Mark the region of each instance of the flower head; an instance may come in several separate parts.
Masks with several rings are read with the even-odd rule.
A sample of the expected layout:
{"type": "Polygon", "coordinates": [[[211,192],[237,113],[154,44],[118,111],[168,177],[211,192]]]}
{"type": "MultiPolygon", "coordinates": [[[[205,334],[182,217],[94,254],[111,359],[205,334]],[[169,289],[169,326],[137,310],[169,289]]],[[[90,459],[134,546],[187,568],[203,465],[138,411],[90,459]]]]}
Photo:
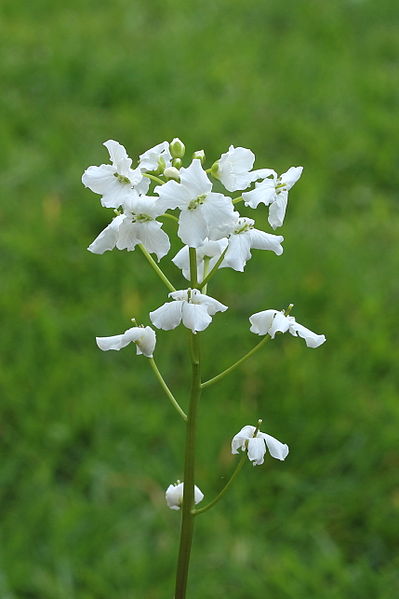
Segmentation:
{"type": "Polygon", "coordinates": [[[128,157],[126,150],[121,144],[113,140],[108,140],[103,144],[107,149],[109,153],[111,164],[103,164],[99,166],[91,166],[83,173],[82,180],[83,184],[94,192],[98,194],[102,195],[101,204],[105,207],[119,208],[129,196],[134,187],[140,186],[139,191],[145,193],[148,189],[149,181],[144,180],[140,169],[131,170],[132,159],[128,157]]]}
{"type": "Polygon", "coordinates": [[[154,190],[159,196],[159,204],[164,210],[180,208],[178,235],[183,242],[190,247],[199,247],[206,239],[217,240],[226,236],[234,225],[235,215],[231,198],[226,197],[219,193],[212,193],[212,184],[202,167],[200,159],[194,159],[189,167],[180,169],[180,182],[172,180],[163,185],[157,186],[154,190]]]}
{"type": "Polygon", "coordinates": [[[205,330],[212,320],[212,317],[216,312],[228,310],[226,306],[209,296],[201,293],[196,289],[189,289],[171,292],[169,295],[174,301],[165,303],[160,307],[154,311],[150,312],[150,317],[151,321],[158,329],[169,330],[176,328],[181,322],[194,333],[205,330]]]}
{"type": "Polygon", "coordinates": [[[235,148],[232,144],[226,153],[222,154],[220,158],[211,169],[213,173],[221,182],[227,190],[231,192],[245,189],[254,181],[258,179],[267,177],[274,172],[270,169],[261,169],[252,171],[253,165],[255,160],[255,156],[251,150],[241,147],[235,148]]]}
{"type": "Polygon", "coordinates": [[[271,171],[271,178],[266,178],[262,181],[255,184],[255,189],[242,194],[245,205],[255,209],[261,203],[270,206],[269,211],[269,222],[273,229],[282,226],[286,211],[288,199],[288,192],[301,176],[304,167],[291,167],[279,177],[274,171],[271,171]]]}
{"type": "Polygon", "coordinates": [[[119,351],[133,341],[136,345],[136,351],[137,355],[144,355],[147,357],[152,358],[156,343],[156,335],[154,330],[150,326],[144,327],[133,327],[126,330],[123,334],[106,337],[96,337],[96,342],[99,348],[104,351],[113,350],[119,351]]]}
{"type": "MultiPolygon", "coordinates": [[[[180,510],[183,501],[184,483],[179,481],[174,484],[169,485],[165,493],[166,502],[169,508],[173,510],[180,510]]],[[[194,501],[196,505],[204,499],[204,495],[199,488],[195,484],[194,489],[194,501]]]]}
{"type": "Polygon", "coordinates": [[[288,331],[292,336],[299,336],[305,340],[307,347],[316,348],[323,344],[326,340],[325,335],[320,335],[313,332],[297,322],[293,316],[286,316],[283,311],[270,309],[253,314],[249,318],[251,324],[250,331],[259,335],[264,335],[269,334],[272,339],[274,339],[276,332],[284,333],[288,331]]]}
{"type": "Polygon", "coordinates": [[[171,166],[171,159],[170,146],[168,141],[164,141],[151,148],[139,156],[139,168],[142,172],[155,171],[159,170],[163,173],[164,169],[171,166]]]}
{"type": "Polygon", "coordinates": [[[263,464],[266,451],[269,450],[270,455],[275,458],[281,460],[285,460],[289,452],[288,446],[282,443],[273,437],[267,434],[262,432],[257,428],[250,425],[246,425],[233,437],[231,447],[232,454],[239,454],[238,450],[247,451],[248,459],[252,462],[254,466],[263,464]]]}

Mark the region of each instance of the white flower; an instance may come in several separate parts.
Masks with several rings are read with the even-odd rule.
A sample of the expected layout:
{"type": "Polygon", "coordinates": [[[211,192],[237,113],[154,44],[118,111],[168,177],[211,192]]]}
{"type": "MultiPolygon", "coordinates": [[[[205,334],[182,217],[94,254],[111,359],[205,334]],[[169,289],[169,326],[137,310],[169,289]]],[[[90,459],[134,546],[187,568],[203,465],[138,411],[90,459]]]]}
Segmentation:
{"type": "MultiPolygon", "coordinates": [[[[204,269],[205,265],[204,258],[209,257],[207,272],[211,270],[218,260],[228,244],[228,240],[224,238],[216,241],[212,241],[205,239],[204,243],[196,249],[197,259],[197,277],[198,281],[203,280],[206,275],[204,269]]],[[[188,246],[184,246],[175,256],[172,260],[177,267],[181,269],[184,277],[188,280],[190,280],[190,271],[189,248],[188,246]]]]}
{"type": "Polygon", "coordinates": [[[106,207],[118,208],[126,199],[134,186],[142,185],[142,188],[138,191],[146,192],[148,188],[149,182],[143,181],[143,176],[139,169],[131,170],[132,159],[128,157],[124,146],[113,140],[107,140],[103,145],[107,148],[112,164],[103,164],[99,166],[90,166],[84,173],[82,177],[83,184],[94,192],[102,195],[101,204],[106,207]]]}
{"type": "Polygon", "coordinates": [[[249,319],[251,324],[250,331],[259,335],[264,335],[269,334],[272,339],[274,339],[276,332],[284,333],[288,331],[292,336],[299,336],[305,340],[307,347],[312,348],[316,348],[323,344],[326,340],[326,336],[317,334],[313,332],[297,322],[294,317],[285,315],[284,312],[271,309],[252,314],[249,319]]]}
{"type": "Polygon", "coordinates": [[[133,341],[136,345],[136,352],[138,356],[142,354],[147,357],[152,358],[156,343],[156,335],[154,330],[150,326],[144,327],[131,327],[122,334],[108,337],[96,337],[96,342],[99,348],[104,351],[113,350],[119,351],[133,341]]]}
{"type": "Polygon", "coordinates": [[[154,191],[159,195],[159,202],[164,210],[180,208],[178,235],[183,242],[191,247],[199,247],[206,239],[215,240],[223,238],[230,232],[235,220],[233,205],[231,199],[220,194],[211,192],[212,185],[201,165],[200,159],[194,159],[189,167],[180,169],[180,183],[172,180],[163,185],[156,187],[154,191]]]}
{"type": "Polygon", "coordinates": [[[288,446],[282,443],[273,437],[258,430],[255,435],[256,427],[250,425],[246,425],[233,437],[231,447],[232,454],[238,454],[240,449],[247,452],[248,457],[254,466],[263,464],[265,454],[268,449],[271,456],[280,460],[285,460],[289,452],[288,446]]]}
{"type": "Polygon", "coordinates": [[[151,253],[156,253],[158,260],[168,253],[170,244],[167,234],[161,229],[163,223],[157,222],[156,217],[161,215],[164,211],[159,207],[157,198],[145,196],[139,196],[135,190],[131,190],[130,194],[125,200],[123,207],[124,213],[116,217],[99,235],[87,249],[93,253],[101,254],[116,247],[121,250],[133,251],[137,244],[141,244],[151,253]]]}
{"type": "Polygon", "coordinates": [[[174,301],[164,303],[161,307],[150,313],[150,318],[152,322],[158,329],[169,330],[176,328],[181,322],[194,333],[205,330],[213,319],[211,317],[217,312],[228,310],[226,306],[211,297],[201,293],[196,289],[186,289],[172,292],[168,294],[174,301]]]}
{"type": "Polygon", "coordinates": [[[151,148],[139,156],[139,166],[140,170],[144,172],[151,171],[156,171],[159,167],[162,171],[166,168],[171,166],[171,155],[169,146],[169,142],[164,141],[151,148]]]}
{"type": "Polygon", "coordinates": [[[287,206],[288,196],[288,192],[301,176],[304,167],[291,167],[279,177],[273,170],[271,173],[273,178],[266,178],[261,182],[255,184],[255,188],[251,191],[242,194],[245,205],[255,209],[261,203],[270,206],[269,211],[269,216],[268,220],[273,229],[282,226],[284,219],[287,206]]]}
{"type": "Polygon", "coordinates": [[[255,156],[252,151],[248,149],[231,145],[226,153],[222,154],[220,158],[215,164],[212,171],[215,175],[222,183],[227,190],[231,192],[245,189],[254,181],[258,179],[267,177],[274,172],[270,169],[260,169],[250,172],[253,167],[255,156]]]}
{"type": "Polygon", "coordinates": [[[282,255],[283,249],[281,243],[285,238],[282,236],[278,236],[264,232],[254,228],[254,220],[245,217],[241,217],[236,220],[235,227],[230,236],[228,242],[228,248],[220,268],[224,268],[228,267],[241,272],[243,271],[246,263],[251,257],[251,249],[256,249],[271,250],[277,255],[282,255]]]}
{"type": "MultiPolygon", "coordinates": [[[[165,493],[166,502],[169,508],[173,510],[180,510],[183,501],[184,483],[179,481],[174,484],[169,485],[165,493]]],[[[204,499],[204,495],[199,488],[195,484],[194,489],[194,501],[196,505],[204,499]]]]}

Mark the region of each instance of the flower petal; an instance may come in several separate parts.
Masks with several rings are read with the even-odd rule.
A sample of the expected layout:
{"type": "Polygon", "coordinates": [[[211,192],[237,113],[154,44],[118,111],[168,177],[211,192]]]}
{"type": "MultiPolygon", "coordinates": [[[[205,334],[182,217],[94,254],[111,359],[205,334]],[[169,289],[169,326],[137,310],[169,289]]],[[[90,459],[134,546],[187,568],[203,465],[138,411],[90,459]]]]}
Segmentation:
{"type": "Polygon", "coordinates": [[[183,209],[191,201],[192,197],[188,190],[179,183],[173,180],[171,180],[166,183],[155,187],[154,192],[159,195],[159,199],[157,203],[162,213],[169,209],[173,210],[177,208],[183,209]]]}
{"type": "Polygon", "coordinates": [[[243,233],[230,235],[228,248],[220,268],[224,268],[228,267],[240,272],[243,272],[247,261],[251,258],[250,247],[251,243],[248,231],[243,233]]]}
{"type": "Polygon", "coordinates": [[[200,159],[194,159],[188,168],[180,168],[181,184],[190,196],[190,199],[194,199],[201,195],[209,193],[212,188],[212,184],[208,178],[206,173],[202,167],[200,159]]]}
{"type": "Polygon", "coordinates": [[[245,205],[250,207],[256,209],[260,203],[262,203],[267,206],[273,202],[276,196],[275,181],[267,178],[260,183],[256,183],[255,188],[248,192],[244,192],[242,195],[245,205]]]}
{"type": "Polygon", "coordinates": [[[170,248],[170,244],[168,236],[161,228],[163,223],[153,220],[140,223],[135,223],[137,226],[136,232],[138,241],[139,240],[149,253],[155,253],[157,257],[158,261],[165,255],[167,254],[170,248]]]}
{"type": "Polygon", "coordinates": [[[231,198],[227,197],[222,194],[216,193],[209,193],[204,202],[199,208],[207,224],[208,232],[208,238],[211,240],[219,240],[231,233],[236,223],[236,213],[231,198]]]}
{"type": "Polygon", "coordinates": [[[149,314],[152,323],[158,328],[164,330],[171,330],[175,328],[180,324],[182,317],[182,309],[185,302],[183,301],[174,301],[170,302],[167,302],[157,309],[149,314]]]}
{"type": "Polygon", "coordinates": [[[252,249],[269,250],[273,251],[278,256],[283,253],[283,248],[281,244],[284,240],[284,236],[279,236],[267,233],[257,229],[250,229],[248,233],[250,238],[251,246],[252,249]]]}
{"type": "Polygon", "coordinates": [[[287,445],[282,443],[270,435],[263,433],[259,432],[258,434],[264,439],[270,454],[273,458],[281,460],[285,460],[289,452],[289,449],[287,445]]]}
{"type": "Polygon", "coordinates": [[[260,465],[264,463],[264,456],[266,452],[266,447],[265,442],[263,438],[259,436],[253,437],[248,440],[248,459],[253,462],[253,465],[260,465]]]}
{"type": "Polygon", "coordinates": [[[184,210],[180,213],[179,222],[178,234],[183,243],[191,247],[198,247],[202,245],[207,236],[207,225],[202,213],[197,207],[191,210],[184,210]]]}
{"type": "Polygon", "coordinates": [[[124,146],[118,142],[114,140],[108,140],[102,144],[107,148],[112,163],[117,169],[119,172],[118,166],[125,161],[130,161],[129,167],[133,161],[129,158],[124,146]]]}
{"type": "Polygon", "coordinates": [[[91,252],[97,254],[103,254],[106,250],[111,250],[115,247],[118,237],[119,233],[119,229],[125,218],[125,215],[117,215],[111,222],[97,237],[87,248],[91,252]]]}
{"type": "Polygon", "coordinates": [[[256,428],[250,425],[246,425],[232,438],[231,450],[232,454],[238,454],[240,447],[244,451],[246,448],[246,441],[253,437],[253,433],[255,432],[256,428]]]}
{"type": "Polygon", "coordinates": [[[182,319],[184,326],[192,330],[193,333],[204,330],[208,327],[212,320],[212,319],[207,310],[206,306],[198,304],[193,304],[188,302],[184,302],[182,309],[182,319]]]}
{"type": "Polygon", "coordinates": [[[316,348],[323,344],[326,340],[325,335],[320,335],[313,332],[307,328],[302,325],[297,323],[294,318],[294,322],[290,322],[289,331],[293,336],[299,336],[305,340],[307,347],[312,348],[316,348]]]}
{"type": "Polygon", "coordinates": [[[281,183],[285,184],[287,188],[287,190],[290,190],[293,186],[299,179],[301,176],[303,171],[303,167],[301,166],[299,167],[291,167],[284,173],[280,176],[281,183]]]}
{"type": "Polygon", "coordinates": [[[272,203],[269,208],[269,212],[268,221],[274,230],[275,229],[283,225],[284,220],[287,206],[288,196],[288,191],[282,191],[278,194],[277,194],[275,199],[272,203]]]}

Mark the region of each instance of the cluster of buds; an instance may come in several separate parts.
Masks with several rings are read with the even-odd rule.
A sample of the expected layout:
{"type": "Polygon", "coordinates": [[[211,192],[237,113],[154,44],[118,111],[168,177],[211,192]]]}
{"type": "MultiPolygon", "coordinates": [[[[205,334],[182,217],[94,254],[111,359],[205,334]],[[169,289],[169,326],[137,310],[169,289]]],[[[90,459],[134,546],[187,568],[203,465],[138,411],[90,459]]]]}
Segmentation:
{"type": "MultiPolygon", "coordinates": [[[[115,249],[133,251],[137,246],[148,255],[154,254],[159,262],[169,251],[171,246],[168,235],[163,229],[162,217],[169,217],[176,221],[177,234],[183,245],[171,260],[191,283],[190,288],[171,291],[170,300],[149,313],[149,318],[155,329],[172,330],[181,323],[195,334],[208,328],[215,313],[227,311],[227,306],[205,293],[207,280],[219,269],[228,268],[243,272],[253,250],[268,250],[278,256],[282,255],[284,237],[256,228],[254,219],[240,215],[237,208],[240,203],[255,210],[261,203],[268,207],[268,223],[274,230],[282,226],[286,214],[289,191],[302,175],[302,167],[291,167],[281,175],[271,168],[254,169],[255,156],[250,149],[231,146],[208,169],[204,169],[205,155],[203,150],[196,151],[184,166],[186,153],[184,144],[177,137],[171,142],[163,141],[140,155],[135,165],[121,144],[110,139],[104,143],[109,153],[110,163],[89,167],[82,176],[83,184],[101,197],[101,205],[116,212],[111,222],[87,248],[93,253],[98,254],[115,249]],[[197,271],[193,279],[191,252],[195,251],[195,264],[197,271]],[[221,184],[226,191],[220,192],[221,184]],[[218,191],[213,190],[215,182],[218,191]]],[[[317,334],[297,322],[290,314],[291,305],[288,311],[269,309],[253,314],[249,317],[251,332],[274,339],[276,334],[286,332],[304,339],[308,347],[315,348],[325,342],[325,336],[317,334]]],[[[284,460],[288,453],[288,447],[254,427],[247,425],[232,440],[232,454],[242,449],[254,465],[262,464],[267,449],[273,458],[284,460]]],[[[98,347],[103,350],[119,350],[132,342],[136,344],[137,353],[152,359],[156,344],[155,331],[149,326],[135,326],[118,335],[97,338],[98,347]]],[[[170,509],[179,509],[183,491],[183,482],[167,488],[166,499],[170,509]]],[[[196,488],[195,502],[202,500],[203,494],[196,488]]]]}

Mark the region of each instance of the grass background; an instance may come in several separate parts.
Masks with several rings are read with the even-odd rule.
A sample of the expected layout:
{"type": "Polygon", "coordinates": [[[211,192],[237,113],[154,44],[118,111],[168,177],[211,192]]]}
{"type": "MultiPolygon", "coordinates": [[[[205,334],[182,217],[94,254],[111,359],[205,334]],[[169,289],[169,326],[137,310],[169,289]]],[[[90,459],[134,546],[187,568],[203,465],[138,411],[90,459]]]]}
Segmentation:
{"type": "MultiPolygon", "coordinates": [[[[228,595],[232,598],[392,599],[399,587],[398,365],[398,163],[399,153],[398,8],[389,0],[285,0],[216,0],[211,3],[184,1],[88,0],[18,2],[3,0],[0,33],[2,174],[1,229],[1,468],[0,599],[164,599],[172,595],[179,517],[164,506],[164,488],[182,474],[183,428],[161,393],[144,360],[129,351],[105,354],[97,350],[93,337],[123,332],[132,316],[147,322],[148,311],[164,302],[164,290],[138,253],[110,252],[99,258],[84,250],[109,219],[109,214],[79,182],[83,169],[106,159],[102,142],[110,137],[124,143],[133,157],[161,140],[182,137],[190,151],[205,147],[210,165],[231,143],[254,149],[258,167],[269,166],[284,172],[290,165],[304,164],[304,175],[291,194],[283,258],[256,251],[244,274],[221,271],[209,291],[231,308],[204,333],[204,371],[212,377],[254,344],[246,318],[257,310],[294,303],[298,321],[329,337],[319,350],[307,350],[303,342],[284,335],[203,396],[200,417],[198,484],[210,499],[236,463],[229,453],[229,439],[244,424],[264,418],[264,429],[290,445],[291,454],[284,464],[268,459],[262,468],[246,468],[223,504],[198,520],[188,597],[198,599],[228,595]]],[[[185,334],[179,330],[158,335],[158,363],[184,403],[187,386],[185,334]]],[[[178,286],[180,273],[164,259],[165,270],[178,286]]],[[[258,226],[266,215],[259,209],[258,226]]]]}

